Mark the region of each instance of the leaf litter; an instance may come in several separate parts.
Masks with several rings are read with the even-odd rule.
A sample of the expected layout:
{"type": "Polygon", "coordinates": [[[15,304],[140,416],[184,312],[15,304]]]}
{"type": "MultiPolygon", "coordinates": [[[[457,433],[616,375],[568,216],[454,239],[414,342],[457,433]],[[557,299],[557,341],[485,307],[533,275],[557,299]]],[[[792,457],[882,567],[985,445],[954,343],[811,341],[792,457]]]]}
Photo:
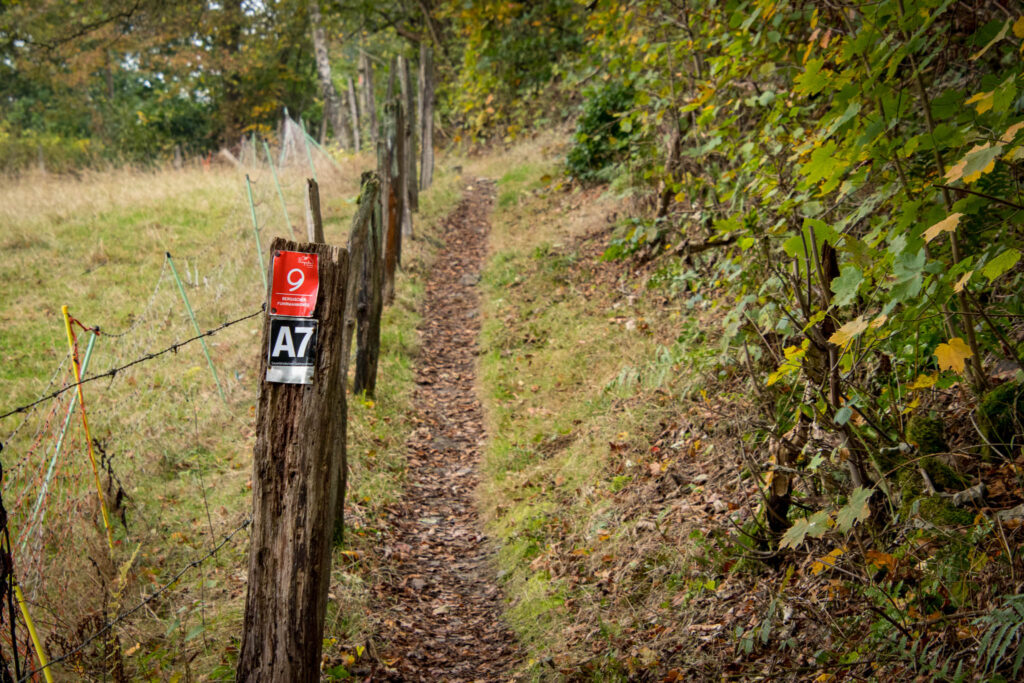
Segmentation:
{"type": "Polygon", "coordinates": [[[371,680],[459,682],[512,680],[512,671],[521,658],[515,638],[502,620],[502,596],[495,582],[492,551],[477,514],[475,496],[481,447],[485,439],[481,407],[475,393],[476,358],[479,327],[477,283],[487,248],[488,217],[494,194],[493,183],[479,178],[466,188],[466,195],[446,221],[442,248],[426,284],[414,400],[418,410],[408,418],[416,425],[407,442],[408,469],[406,490],[399,502],[386,508],[388,521],[383,539],[381,570],[374,588],[374,609],[378,623],[378,643],[369,676],[371,680]]]}

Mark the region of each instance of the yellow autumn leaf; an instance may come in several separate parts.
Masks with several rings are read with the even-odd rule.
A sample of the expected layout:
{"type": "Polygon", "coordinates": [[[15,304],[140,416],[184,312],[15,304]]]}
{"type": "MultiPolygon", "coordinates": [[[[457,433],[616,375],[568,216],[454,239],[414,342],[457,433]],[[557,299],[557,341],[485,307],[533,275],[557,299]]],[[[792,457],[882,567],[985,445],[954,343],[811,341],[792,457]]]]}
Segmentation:
{"type": "Polygon", "coordinates": [[[1000,138],[1000,141],[1005,144],[1012,142],[1016,135],[1024,126],[1024,120],[1009,127],[1000,138]]]}
{"type": "Polygon", "coordinates": [[[954,182],[962,177],[962,175],[967,163],[966,156],[949,168],[944,177],[948,182],[954,182]]]}
{"type": "Polygon", "coordinates": [[[964,103],[968,105],[977,103],[976,107],[978,114],[982,114],[991,109],[994,104],[994,91],[989,91],[985,92],[981,92],[974,95],[964,103]]]}
{"type": "Polygon", "coordinates": [[[957,226],[960,219],[963,215],[962,213],[954,213],[928,228],[923,234],[924,239],[926,243],[931,241],[942,232],[953,232],[957,226]]]}
{"type": "Polygon", "coordinates": [[[887,314],[881,314],[873,319],[870,323],[869,327],[872,329],[877,329],[884,325],[888,318],[887,314]]]}
{"type": "Polygon", "coordinates": [[[811,571],[814,575],[818,575],[827,568],[833,568],[838,557],[842,555],[845,551],[841,548],[835,548],[825,556],[811,564],[811,571]]]}
{"type": "Polygon", "coordinates": [[[920,404],[920,396],[914,398],[914,400],[903,409],[900,414],[904,415],[912,413],[920,404]]]}
{"type": "Polygon", "coordinates": [[[841,327],[830,337],[828,341],[833,344],[842,348],[848,346],[853,339],[867,329],[868,329],[869,323],[863,319],[863,315],[845,324],[841,327]]]}
{"type": "Polygon", "coordinates": [[[1012,31],[1015,36],[1019,38],[1024,38],[1024,14],[1014,22],[1012,27],[1012,31]]]}
{"type": "Polygon", "coordinates": [[[818,676],[813,679],[814,683],[829,683],[836,678],[835,674],[825,672],[818,675],[818,676]]]}
{"type": "Polygon", "coordinates": [[[971,270],[964,274],[957,282],[954,286],[954,292],[959,293],[963,290],[966,284],[969,280],[973,274],[974,270],[971,270]]]}
{"type": "Polygon", "coordinates": [[[976,181],[984,174],[992,172],[995,167],[995,160],[992,160],[982,169],[974,173],[964,177],[964,182],[968,184],[976,181]]]}
{"type": "Polygon", "coordinates": [[[938,377],[936,373],[929,375],[921,374],[909,387],[910,390],[929,388],[933,386],[937,381],[938,377]]]}
{"type": "Polygon", "coordinates": [[[953,370],[958,373],[962,373],[965,368],[965,360],[973,357],[973,352],[967,343],[961,337],[954,337],[947,342],[939,345],[934,352],[941,370],[953,370]]]}

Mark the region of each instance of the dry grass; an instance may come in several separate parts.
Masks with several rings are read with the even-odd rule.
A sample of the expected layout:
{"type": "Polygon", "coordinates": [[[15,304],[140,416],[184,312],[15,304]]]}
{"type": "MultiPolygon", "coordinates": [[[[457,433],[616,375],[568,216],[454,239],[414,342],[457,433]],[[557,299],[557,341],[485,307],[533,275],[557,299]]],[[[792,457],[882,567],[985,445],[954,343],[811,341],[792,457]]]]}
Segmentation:
{"type": "MultiPolygon", "coordinates": [[[[205,556],[244,521],[249,513],[259,317],[227,328],[206,341],[228,401],[221,400],[201,348],[196,343],[84,387],[90,423],[114,519],[115,550],[108,553],[80,421],[74,414],[42,506],[43,522],[28,523],[69,407],[71,393],[0,422],[4,445],[4,502],[10,514],[16,569],[52,658],[74,647],[112,615],[160,589],[190,563],[205,559],[113,631],[118,644],[94,643],[56,668],[61,677],[104,678],[116,663],[126,679],[180,676],[198,680],[232,677],[244,599],[247,534],[242,530],[214,556],[205,556]]],[[[273,235],[288,233],[269,169],[214,166],[144,172],[121,169],[74,178],[40,175],[4,180],[0,187],[0,240],[7,258],[0,264],[0,375],[6,388],[3,409],[24,403],[68,381],[67,344],[59,308],[66,303],[77,320],[123,337],[99,336],[89,372],[105,371],[194,335],[163,255],[170,250],[202,330],[259,310],[264,297],[243,173],[251,176],[264,249],[273,235]]],[[[399,304],[387,313],[381,400],[375,408],[354,407],[353,499],[367,518],[398,480],[402,422],[411,336],[417,292],[414,276],[401,276],[399,304]],[[367,443],[378,448],[366,463],[367,443]]],[[[361,171],[371,166],[369,158],[355,157],[318,165],[327,240],[345,243],[361,171]]],[[[359,641],[358,604],[365,590],[361,567],[339,563],[333,592],[347,610],[332,618],[335,638],[359,641]]],[[[280,172],[293,228],[304,234],[305,167],[280,172]]],[[[424,197],[425,214],[436,218],[453,198],[453,178],[440,176],[437,191],[424,197]]],[[[430,256],[414,244],[410,257],[426,264],[430,256]]],[[[76,328],[82,352],[89,335],[76,328]]]]}

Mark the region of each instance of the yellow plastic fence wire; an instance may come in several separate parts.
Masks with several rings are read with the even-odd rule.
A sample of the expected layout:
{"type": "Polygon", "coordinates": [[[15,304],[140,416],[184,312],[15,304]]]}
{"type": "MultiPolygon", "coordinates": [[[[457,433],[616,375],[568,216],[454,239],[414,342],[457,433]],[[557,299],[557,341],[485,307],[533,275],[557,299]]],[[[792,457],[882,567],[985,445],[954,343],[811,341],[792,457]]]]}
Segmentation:
{"type": "Polygon", "coordinates": [[[14,591],[21,611],[24,618],[40,664],[41,669],[47,682],[48,683],[54,683],[45,652],[41,646],[34,624],[30,616],[20,585],[14,582],[14,591]]]}
{"type": "Polygon", "coordinates": [[[62,309],[69,346],[72,357],[75,378],[77,385],[78,402],[81,412],[85,438],[88,453],[94,476],[109,548],[113,551],[113,539],[109,516],[100,480],[98,468],[95,457],[89,428],[83,392],[81,384],[81,370],[67,305],[63,305],[62,309]]]}

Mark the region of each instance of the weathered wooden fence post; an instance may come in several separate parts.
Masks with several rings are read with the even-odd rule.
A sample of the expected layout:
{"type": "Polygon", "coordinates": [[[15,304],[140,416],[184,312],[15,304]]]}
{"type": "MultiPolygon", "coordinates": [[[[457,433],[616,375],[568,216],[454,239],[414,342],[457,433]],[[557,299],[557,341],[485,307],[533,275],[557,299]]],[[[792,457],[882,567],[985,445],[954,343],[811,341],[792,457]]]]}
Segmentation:
{"type": "Polygon", "coordinates": [[[374,396],[379,354],[381,319],[383,304],[383,260],[381,251],[383,234],[381,205],[378,201],[374,206],[370,228],[368,249],[364,250],[364,257],[359,281],[356,327],[357,343],[355,373],[353,385],[354,394],[364,393],[369,396],[374,396]]]}
{"type": "MultiPolygon", "coordinates": [[[[359,310],[360,279],[365,277],[364,271],[367,257],[374,258],[366,253],[375,247],[371,238],[372,226],[376,203],[379,199],[380,180],[374,172],[364,172],[361,178],[361,188],[357,211],[353,219],[348,242],[349,268],[346,292],[344,332],[342,339],[341,361],[344,367],[342,379],[346,383],[352,342],[360,315],[359,310]]],[[[339,495],[337,503],[338,509],[334,537],[337,543],[344,541],[344,509],[347,486],[347,451],[341,454],[341,464],[339,470],[339,495]]],[[[346,421],[346,446],[347,450],[347,419],[346,421]]]]}
{"type": "Polygon", "coordinates": [[[306,205],[307,233],[307,237],[310,242],[321,243],[325,241],[323,229],[318,183],[313,179],[307,179],[307,201],[306,205]]]}
{"type": "Polygon", "coordinates": [[[388,178],[386,185],[387,193],[382,198],[384,238],[384,272],[383,295],[385,304],[389,304],[394,300],[396,271],[400,261],[401,239],[400,219],[401,213],[399,180],[396,168],[398,162],[396,146],[396,134],[399,110],[401,105],[397,101],[389,100],[384,107],[383,139],[385,148],[384,165],[380,172],[388,178]]]}
{"type": "Polygon", "coordinates": [[[416,153],[416,133],[417,121],[415,103],[415,96],[410,78],[409,62],[405,57],[399,56],[398,61],[400,86],[405,118],[405,125],[403,130],[405,154],[402,159],[402,174],[406,178],[405,187],[405,210],[403,218],[403,236],[412,236],[413,232],[412,213],[418,211],[418,193],[416,153]]]}
{"type": "MultiPolygon", "coordinates": [[[[236,672],[236,681],[319,681],[322,639],[330,575],[331,544],[339,494],[338,454],[343,446],[344,426],[337,407],[345,405],[344,363],[340,363],[349,262],[346,249],[321,244],[299,243],[276,237],[271,246],[272,261],[291,258],[309,267],[309,255],[315,255],[318,283],[311,317],[279,317],[280,313],[302,313],[294,299],[278,298],[277,288],[272,286],[268,312],[264,325],[260,377],[264,378],[259,396],[253,478],[253,518],[249,558],[247,594],[241,647],[236,672]],[[306,380],[311,383],[279,383],[306,380]]],[[[288,266],[275,274],[285,282],[308,287],[311,272],[288,266]]]]}

